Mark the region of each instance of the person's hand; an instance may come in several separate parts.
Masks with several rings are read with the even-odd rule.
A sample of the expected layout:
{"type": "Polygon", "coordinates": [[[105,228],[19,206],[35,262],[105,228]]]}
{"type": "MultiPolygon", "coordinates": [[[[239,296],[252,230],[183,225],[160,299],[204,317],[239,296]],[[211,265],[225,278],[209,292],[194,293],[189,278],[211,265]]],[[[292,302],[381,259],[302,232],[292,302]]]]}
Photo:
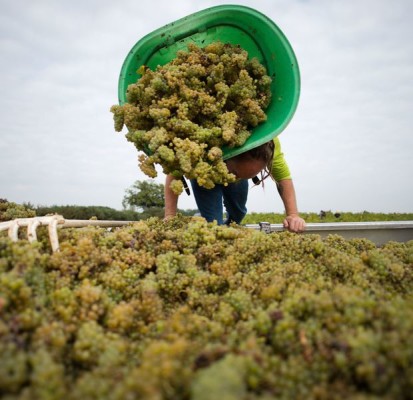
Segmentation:
{"type": "Polygon", "coordinates": [[[171,219],[172,219],[177,215],[175,214],[165,214],[164,217],[163,221],[165,221],[165,222],[171,219]]]}
{"type": "Polygon", "coordinates": [[[290,215],[285,218],[283,222],[283,227],[291,232],[299,233],[304,231],[305,229],[305,221],[299,215],[293,214],[295,215],[290,215]]]}

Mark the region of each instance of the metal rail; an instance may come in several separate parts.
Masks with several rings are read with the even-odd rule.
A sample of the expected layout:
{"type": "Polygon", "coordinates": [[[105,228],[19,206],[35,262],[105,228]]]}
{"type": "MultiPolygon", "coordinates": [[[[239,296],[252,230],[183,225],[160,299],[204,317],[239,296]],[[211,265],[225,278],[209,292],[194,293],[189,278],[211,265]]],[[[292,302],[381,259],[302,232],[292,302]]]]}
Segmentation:
{"type": "MultiPolygon", "coordinates": [[[[318,234],[322,237],[332,234],[336,234],[340,235],[346,239],[357,238],[365,238],[373,242],[379,246],[391,241],[406,242],[413,239],[413,221],[395,221],[389,222],[347,222],[325,223],[307,223],[304,234],[318,234]]],[[[67,220],[61,215],[50,216],[29,218],[20,218],[13,220],[4,222],[0,222],[0,231],[8,230],[8,236],[14,241],[18,241],[18,232],[21,227],[27,227],[27,239],[32,242],[37,240],[36,229],[40,226],[47,226],[51,245],[54,252],[59,250],[59,243],[57,231],[58,226],[67,228],[93,226],[106,227],[121,227],[137,221],[83,220],[67,220]]],[[[248,224],[244,226],[248,228],[263,231],[267,233],[284,231],[283,224],[271,224],[267,222],[262,222],[258,224],[248,224]]]]}
{"type": "Polygon", "coordinates": [[[36,241],[37,239],[36,229],[40,226],[48,226],[49,237],[52,249],[54,252],[59,250],[59,243],[57,229],[59,227],[71,228],[76,227],[96,226],[103,227],[120,227],[137,221],[119,221],[97,220],[66,220],[62,215],[54,215],[50,216],[27,218],[20,218],[4,222],[0,222],[0,231],[4,231],[7,230],[9,238],[13,241],[17,241],[19,229],[22,227],[27,227],[27,239],[31,242],[36,241]]]}
{"type": "MultiPolygon", "coordinates": [[[[318,234],[322,237],[332,234],[340,235],[346,239],[363,238],[370,240],[380,246],[390,241],[405,242],[413,240],[413,221],[383,221],[381,222],[345,222],[323,223],[307,223],[304,234],[318,234]]],[[[275,232],[284,231],[283,224],[271,224],[266,222],[262,222],[258,224],[247,224],[246,227],[267,232],[275,232]]]]}

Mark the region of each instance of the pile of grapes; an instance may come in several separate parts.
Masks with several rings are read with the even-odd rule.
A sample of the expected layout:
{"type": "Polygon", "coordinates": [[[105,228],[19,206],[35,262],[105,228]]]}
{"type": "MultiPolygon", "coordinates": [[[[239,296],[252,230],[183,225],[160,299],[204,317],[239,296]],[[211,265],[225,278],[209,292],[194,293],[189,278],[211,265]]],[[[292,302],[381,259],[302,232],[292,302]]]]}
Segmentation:
{"type": "Polygon", "coordinates": [[[238,46],[215,42],[202,48],[190,43],[187,51],[179,51],[175,59],[153,71],[143,65],[138,72],[143,76],[134,84],[129,85],[127,92],[127,103],[121,106],[117,105],[110,107],[114,115],[115,129],[120,132],[125,124],[128,130],[126,137],[141,151],[145,152],[139,156],[141,170],[150,177],[156,177],[155,164],[161,165],[165,174],[171,174],[177,178],[171,189],[178,194],[184,189],[179,178],[185,176],[190,179],[196,179],[200,185],[206,188],[212,188],[217,184],[227,184],[235,180],[235,176],[229,173],[222,157],[222,146],[241,146],[251,134],[250,130],[266,119],[265,110],[271,99],[271,78],[266,74],[266,70],[256,58],[249,59],[247,52],[238,46]]]}
{"type": "Polygon", "coordinates": [[[36,216],[36,212],[27,205],[22,205],[12,202],[10,202],[6,199],[0,198],[0,222],[12,220],[18,218],[30,218],[36,216]]]}
{"type": "Polygon", "coordinates": [[[322,240],[318,235],[297,235],[287,232],[268,234],[237,226],[218,226],[198,218],[177,217],[168,221],[152,219],[112,231],[99,228],[63,229],[59,231],[61,252],[52,253],[48,247],[47,233],[39,231],[40,242],[32,245],[23,240],[13,243],[3,235],[0,240],[0,392],[6,400],[50,399],[143,400],[180,399],[184,400],[223,399],[245,400],[266,399],[411,399],[413,391],[413,242],[403,243],[390,242],[381,248],[364,239],[345,240],[334,235],[322,240]]]}

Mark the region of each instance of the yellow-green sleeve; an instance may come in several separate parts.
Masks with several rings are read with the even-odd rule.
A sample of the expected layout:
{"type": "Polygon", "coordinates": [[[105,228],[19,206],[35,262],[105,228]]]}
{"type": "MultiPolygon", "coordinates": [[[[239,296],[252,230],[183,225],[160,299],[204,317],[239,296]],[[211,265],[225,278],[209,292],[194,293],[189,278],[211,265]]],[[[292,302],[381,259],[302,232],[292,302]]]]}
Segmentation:
{"type": "Polygon", "coordinates": [[[276,182],[286,179],[291,179],[291,176],[289,168],[284,158],[284,155],[281,150],[281,146],[278,138],[275,138],[274,141],[275,147],[274,151],[274,155],[272,169],[272,175],[276,182]]]}

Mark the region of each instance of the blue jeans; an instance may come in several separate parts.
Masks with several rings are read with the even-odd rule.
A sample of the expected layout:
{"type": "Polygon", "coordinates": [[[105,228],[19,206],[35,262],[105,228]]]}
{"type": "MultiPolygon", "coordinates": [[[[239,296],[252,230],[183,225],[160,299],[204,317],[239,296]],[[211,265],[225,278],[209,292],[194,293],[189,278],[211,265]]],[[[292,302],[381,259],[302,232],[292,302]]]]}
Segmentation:
{"type": "Polygon", "coordinates": [[[217,185],[212,189],[206,189],[198,185],[194,178],[191,182],[193,192],[197,205],[202,217],[203,217],[209,222],[216,220],[219,225],[224,224],[223,218],[223,203],[227,213],[227,217],[225,224],[229,224],[233,222],[240,224],[247,212],[246,204],[248,195],[248,180],[240,180],[227,186],[217,185]]]}

